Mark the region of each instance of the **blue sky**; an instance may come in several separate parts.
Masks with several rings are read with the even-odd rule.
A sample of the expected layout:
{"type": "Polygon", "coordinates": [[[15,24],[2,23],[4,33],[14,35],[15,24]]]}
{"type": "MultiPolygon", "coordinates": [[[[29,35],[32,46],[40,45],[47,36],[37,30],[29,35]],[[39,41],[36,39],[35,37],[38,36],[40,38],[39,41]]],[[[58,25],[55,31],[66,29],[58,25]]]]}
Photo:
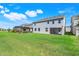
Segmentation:
{"type": "Polygon", "coordinates": [[[79,4],[75,3],[76,4],[70,3],[34,3],[36,4],[32,3],[3,3],[1,4],[0,5],[0,28],[11,28],[17,25],[26,24],[24,23],[29,23],[40,20],[41,19],[46,18],[51,16],[64,15],[66,16],[66,26],[70,25],[71,19],[70,17],[74,15],[75,15],[79,14],[79,10],[78,6],[79,8],[79,4]]]}

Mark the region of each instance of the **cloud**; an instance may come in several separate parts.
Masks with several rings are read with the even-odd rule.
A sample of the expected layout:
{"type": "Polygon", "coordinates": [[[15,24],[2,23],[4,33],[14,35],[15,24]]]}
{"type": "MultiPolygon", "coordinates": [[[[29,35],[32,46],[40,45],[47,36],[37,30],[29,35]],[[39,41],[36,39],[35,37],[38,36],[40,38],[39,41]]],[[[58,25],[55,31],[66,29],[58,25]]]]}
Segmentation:
{"type": "Polygon", "coordinates": [[[69,7],[71,8],[66,8],[62,10],[60,10],[57,12],[61,14],[65,14],[68,13],[66,14],[70,13],[74,13],[75,12],[73,7],[69,7]]]}
{"type": "Polygon", "coordinates": [[[17,24],[10,23],[6,22],[1,22],[0,20],[0,28],[5,28],[6,29],[11,28],[17,25],[17,24]]]}
{"type": "Polygon", "coordinates": [[[30,17],[35,17],[39,14],[42,14],[44,12],[40,9],[35,10],[37,11],[31,10],[32,11],[28,10],[26,11],[25,14],[30,17]]]}
{"type": "Polygon", "coordinates": [[[0,6],[1,10],[0,9],[0,14],[5,14],[6,12],[10,12],[10,10],[2,6],[0,6]]]}
{"type": "MultiPolygon", "coordinates": [[[[25,24],[25,23],[30,23],[34,21],[30,20],[27,18],[28,15],[29,17],[35,17],[38,16],[38,14],[43,14],[43,11],[41,9],[37,9],[37,10],[27,10],[24,15],[24,13],[12,12],[7,8],[3,6],[0,6],[0,13],[4,20],[2,23],[0,22],[0,27],[2,27],[2,28],[9,28],[9,27],[12,28],[13,26],[18,26],[18,25],[25,24]],[[5,22],[5,19],[10,21],[10,23],[7,22],[5,22]],[[4,19],[4,18],[6,18],[4,19]]],[[[15,9],[19,9],[20,7],[15,7],[15,9]]]]}
{"type": "Polygon", "coordinates": [[[13,12],[9,12],[11,11],[7,8],[3,6],[4,7],[0,7],[3,9],[0,10],[0,14],[3,14],[1,15],[9,20],[14,21],[15,21],[17,24],[19,20],[19,23],[29,23],[29,20],[26,19],[28,19],[26,15],[22,13],[13,12]],[[7,12],[8,12],[8,13],[7,14],[7,12]]]}
{"type": "Polygon", "coordinates": [[[57,12],[61,14],[64,13],[66,12],[62,10],[61,10],[57,12]]]}
{"type": "Polygon", "coordinates": [[[62,10],[60,10],[57,12],[61,15],[65,15],[67,18],[73,16],[71,15],[75,15],[79,14],[79,12],[76,11],[74,7],[69,7],[71,8],[66,8],[62,10]]]}
{"type": "Polygon", "coordinates": [[[5,17],[13,21],[20,20],[24,20],[28,18],[23,14],[14,12],[12,12],[8,14],[4,14],[4,18],[5,17]]]}
{"type": "Polygon", "coordinates": [[[4,7],[0,5],[0,9],[3,9],[4,7]]]}
{"type": "Polygon", "coordinates": [[[4,11],[6,12],[10,12],[10,10],[6,8],[5,9],[4,11]]]}
{"type": "Polygon", "coordinates": [[[0,13],[3,14],[6,12],[3,10],[1,10],[0,13]]]}
{"type": "Polygon", "coordinates": [[[38,10],[35,12],[42,14],[44,12],[40,9],[36,9],[38,10]]]}
{"type": "Polygon", "coordinates": [[[34,11],[29,11],[29,10],[24,13],[30,17],[36,17],[37,15],[38,14],[34,11]]]}

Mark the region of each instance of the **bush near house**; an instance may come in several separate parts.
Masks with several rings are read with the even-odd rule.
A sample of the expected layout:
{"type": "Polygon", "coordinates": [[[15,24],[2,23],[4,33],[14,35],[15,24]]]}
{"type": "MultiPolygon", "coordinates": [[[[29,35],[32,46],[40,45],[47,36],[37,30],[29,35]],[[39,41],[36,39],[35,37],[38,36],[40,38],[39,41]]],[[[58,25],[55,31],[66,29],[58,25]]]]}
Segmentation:
{"type": "Polygon", "coordinates": [[[66,32],[65,35],[73,35],[73,33],[71,32],[66,32]]]}
{"type": "Polygon", "coordinates": [[[64,56],[64,55],[67,56],[72,56],[70,55],[76,56],[74,55],[78,56],[77,55],[79,56],[79,37],[74,36],[70,35],[56,35],[42,34],[27,33],[20,33],[22,34],[17,33],[7,32],[0,32],[0,55],[3,56],[7,56],[5,55],[9,56],[7,55],[12,56],[19,56],[17,55],[22,56],[55,56],[53,55],[57,56],[61,56],[59,55],[64,56]]]}

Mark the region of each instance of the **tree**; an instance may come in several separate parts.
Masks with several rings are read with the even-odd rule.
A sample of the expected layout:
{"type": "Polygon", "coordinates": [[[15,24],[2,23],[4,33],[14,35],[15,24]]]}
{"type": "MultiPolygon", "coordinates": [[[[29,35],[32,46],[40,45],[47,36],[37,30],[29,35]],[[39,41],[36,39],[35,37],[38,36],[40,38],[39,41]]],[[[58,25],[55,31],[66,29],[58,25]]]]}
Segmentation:
{"type": "Polygon", "coordinates": [[[8,28],[7,31],[10,32],[12,30],[8,28]]]}

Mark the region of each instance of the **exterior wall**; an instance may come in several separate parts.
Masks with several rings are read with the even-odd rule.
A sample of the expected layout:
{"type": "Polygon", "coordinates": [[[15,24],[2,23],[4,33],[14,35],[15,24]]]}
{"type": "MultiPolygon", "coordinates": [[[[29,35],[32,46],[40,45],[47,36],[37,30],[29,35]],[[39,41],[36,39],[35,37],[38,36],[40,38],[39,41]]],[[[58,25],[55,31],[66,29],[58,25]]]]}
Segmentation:
{"type": "Polygon", "coordinates": [[[66,31],[66,18],[64,16],[64,19],[62,21],[62,25],[60,26],[64,26],[62,28],[62,35],[64,35],[66,31]]]}
{"type": "Polygon", "coordinates": [[[79,27],[76,27],[76,36],[79,36],[79,27]]]}
{"type": "Polygon", "coordinates": [[[66,26],[66,32],[71,32],[71,27],[70,26],[66,26]]]}
{"type": "Polygon", "coordinates": [[[76,27],[74,27],[78,24],[78,20],[79,20],[77,16],[73,16],[75,17],[72,17],[71,22],[71,30],[73,34],[76,34],[76,27]]]}
{"type": "Polygon", "coordinates": [[[49,29],[48,30],[48,32],[45,31],[45,28],[48,28],[50,27],[46,26],[47,24],[48,26],[47,22],[41,22],[43,23],[38,23],[35,25],[33,25],[33,32],[36,33],[41,33],[50,34],[49,31],[49,29]],[[40,31],[38,31],[38,28],[40,28],[40,31]],[[35,27],[37,30],[35,32],[35,27]]]}
{"type": "Polygon", "coordinates": [[[76,34],[76,27],[74,25],[72,29],[74,30],[72,30],[73,32],[71,33],[76,34]]]}
{"type": "Polygon", "coordinates": [[[60,33],[60,34],[64,35],[65,31],[65,16],[64,19],[61,20],[61,23],[58,23],[58,20],[54,20],[54,24],[52,24],[52,21],[49,21],[49,25],[47,22],[35,23],[37,24],[32,26],[33,28],[33,32],[35,33],[39,33],[50,34],[50,28],[61,28],[62,29],[60,33]],[[45,31],[45,28],[48,28],[48,32],[45,31]],[[35,31],[35,28],[37,28],[37,31],[35,31]],[[38,28],[40,28],[40,31],[38,31],[38,28]]]}

